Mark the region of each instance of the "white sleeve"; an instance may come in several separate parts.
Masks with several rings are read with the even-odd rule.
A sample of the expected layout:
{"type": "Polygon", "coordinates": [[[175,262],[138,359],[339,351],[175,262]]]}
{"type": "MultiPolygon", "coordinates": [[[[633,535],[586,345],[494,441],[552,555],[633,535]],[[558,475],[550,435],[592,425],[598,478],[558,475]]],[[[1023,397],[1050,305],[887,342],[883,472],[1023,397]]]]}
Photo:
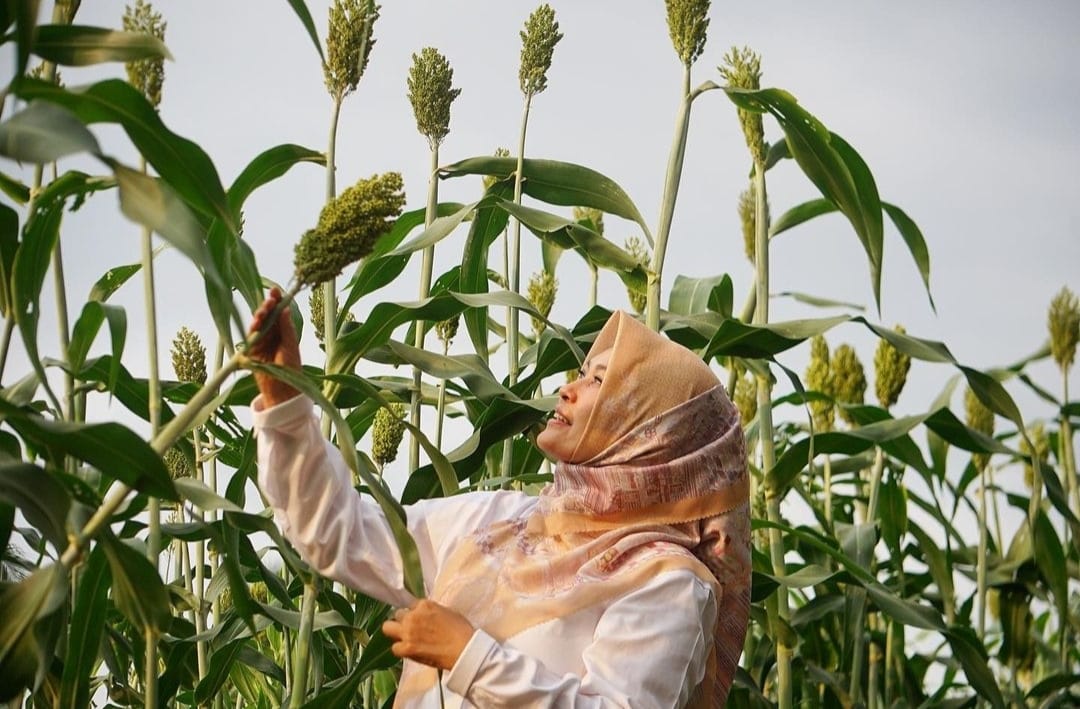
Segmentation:
{"type": "MultiPolygon", "coordinates": [[[[357,493],[339,451],[322,436],[311,401],[302,395],[270,408],[264,408],[260,396],[252,404],[254,427],[258,435],[258,482],[271,506],[278,525],[306,562],[321,574],[359,590],[372,597],[399,607],[409,606],[415,599],[403,586],[403,563],[392,533],[379,505],[357,493]]],[[[426,588],[430,587],[454,541],[479,526],[517,514],[532,502],[520,492],[475,493],[421,502],[406,508],[408,529],[418,545],[426,588]]]]}
{"type": "Polygon", "coordinates": [[[514,649],[509,642],[501,644],[482,631],[477,631],[446,679],[448,688],[478,706],[496,708],[617,708],[666,709],[684,706],[704,677],[718,605],[710,587],[688,571],[674,571],[657,576],[650,584],[616,601],[605,611],[597,625],[593,641],[583,652],[584,673],[559,675],[547,669],[541,662],[514,649]]]}

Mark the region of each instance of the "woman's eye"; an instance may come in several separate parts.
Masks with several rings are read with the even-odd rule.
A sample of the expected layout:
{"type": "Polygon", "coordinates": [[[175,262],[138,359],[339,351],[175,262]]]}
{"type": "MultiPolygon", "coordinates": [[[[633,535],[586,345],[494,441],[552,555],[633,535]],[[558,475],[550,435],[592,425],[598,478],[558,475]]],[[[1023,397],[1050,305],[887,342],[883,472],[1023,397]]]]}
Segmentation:
{"type": "Polygon", "coordinates": [[[585,376],[585,372],[584,368],[580,368],[577,370],[577,374],[578,378],[584,378],[585,376]]]}
{"type": "Polygon", "coordinates": [[[602,377],[598,376],[594,376],[593,379],[597,384],[602,384],[603,380],[602,377]]]}

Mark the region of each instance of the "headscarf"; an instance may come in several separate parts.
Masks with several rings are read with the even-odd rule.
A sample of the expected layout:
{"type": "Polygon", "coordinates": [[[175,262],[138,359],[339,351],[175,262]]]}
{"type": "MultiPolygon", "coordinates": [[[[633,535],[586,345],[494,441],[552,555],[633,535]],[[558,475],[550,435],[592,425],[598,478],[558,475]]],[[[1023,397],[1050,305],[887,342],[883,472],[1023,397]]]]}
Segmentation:
{"type": "MultiPolygon", "coordinates": [[[[719,607],[706,676],[690,701],[696,707],[723,707],[741,651],[749,614],[751,558],[747,470],[744,439],[738,413],[714,374],[700,358],[621,312],[614,313],[595,340],[589,355],[612,349],[607,370],[574,457],[582,463],[557,463],[553,482],[543,490],[530,516],[498,522],[481,528],[460,542],[435,581],[433,599],[455,610],[500,641],[553,618],[566,617],[585,608],[609,604],[670,569],[689,570],[712,587],[719,607]]],[[[397,707],[431,687],[437,680],[435,670],[408,662],[398,690],[397,707]]]]}

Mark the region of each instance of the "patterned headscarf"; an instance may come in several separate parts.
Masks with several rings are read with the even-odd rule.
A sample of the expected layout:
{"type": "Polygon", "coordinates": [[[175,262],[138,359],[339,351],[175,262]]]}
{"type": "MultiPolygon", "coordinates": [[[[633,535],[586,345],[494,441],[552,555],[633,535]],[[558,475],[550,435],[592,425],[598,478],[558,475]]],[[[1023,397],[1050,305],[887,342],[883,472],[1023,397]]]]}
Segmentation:
{"type": "MultiPolygon", "coordinates": [[[[706,677],[693,698],[694,707],[723,707],[741,651],[749,614],[751,560],[750,555],[749,492],[744,439],[738,413],[709,367],[691,352],[652,331],[625,313],[615,312],[596,339],[589,353],[612,349],[607,372],[574,457],[581,464],[557,463],[554,482],[543,490],[531,516],[492,524],[463,539],[435,581],[433,599],[454,609],[501,642],[539,623],[617,599],[668,570],[687,569],[712,586],[719,606],[706,677]]],[[[398,691],[399,706],[437,682],[434,670],[409,663],[398,691]]]]}

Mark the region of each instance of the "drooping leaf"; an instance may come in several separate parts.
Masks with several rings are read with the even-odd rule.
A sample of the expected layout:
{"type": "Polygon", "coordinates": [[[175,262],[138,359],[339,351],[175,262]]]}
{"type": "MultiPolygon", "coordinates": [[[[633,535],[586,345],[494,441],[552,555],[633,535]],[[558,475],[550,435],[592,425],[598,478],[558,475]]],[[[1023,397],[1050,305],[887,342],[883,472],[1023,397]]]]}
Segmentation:
{"type": "Polygon", "coordinates": [[[219,218],[235,234],[238,227],[226,200],[225,192],[213,162],[198,145],[172,132],[166,127],[155,109],[139,91],[125,81],[114,79],[102,81],[76,91],[70,91],[53,84],[23,77],[15,84],[15,92],[23,99],[43,99],[60,105],[74,112],[83,123],[115,123],[121,125],[140,153],[172,189],[193,209],[208,218],[219,218]]]}
{"type": "Polygon", "coordinates": [[[286,0],[293,9],[312,41],[319,55],[321,61],[325,63],[325,57],[321,43],[311,15],[304,0],[286,0]]]}
{"type": "Polygon", "coordinates": [[[111,339],[113,368],[111,368],[108,385],[110,389],[114,388],[119,374],[119,367],[125,344],[127,328],[126,311],[120,306],[109,305],[91,300],[84,304],[83,310],[73,328],[68,350],[68,362],[74,371],[81,369],[91,346],[103,322],[108,321],[111,339]]]}
{"type": "Polygon", "coordinates": [[[61,564],[52,564],[36,571],[27,578],[15,584],[0,583],[0,698],[9,699],[34,683],[37,665],[38,644],[33,633],[36,622],[56,611],[66,599],[67,583],[67,572],[61,564]]]}
{"type": "Polygon", "coordinates": [[[24,109],[0,124],[0,154],[13,160],[45,165],[67,155],[82,152],[98,153],[100,149],[95,137],[71,111],[56,104],[38,100],[32,102],[24,109]]]}
{"type": "Polygon", "coordinates": [[[51,420],[23,411],[0,398],[0,416],[25,439],[32,442],[42,450],[52,450],[59,461],[65,455],[70,455],[99,469],[102,473],[142,491],[170,501],[178,500],[171,478],[161,459],[145,441],[123,425],[115,422],[93,423],[89,424],[51,420]]]}
{"type": "Polygon", "coordinates": [[[145,556],[114,536],[110,531],[100,535],[100,544],[107,558],[112,577],[111,594],[117,607],[132,624],[141,629],[154,629],[159,631],[168,627],[172,613],[168,594],[156,569],[145,556]]]}
{"type": "Polygon", "coordinates": [[[960,662],[968,681],[977,694],[988,701],[996,709],[1004,709],[1006,704],[993,674],[989,667],[985,649],[970,627],[954,626],[942,631],[950,646],[954,657],[960,662]]]}
{"type": "Polygon", "coordinates": [[[37,26],[33,53],[47,61],[66,66],[84,66],[107,62],[131,62],[151,58],[173,59],[163,41],[148,33],[111,30],[99,27],[76,25],[51,24],[37,26]]]}
{"type": "Polygon", "coordinates": [[[769,230],[770,239],[792,228],[819,216],[838,211],[837,205],[826,199],[815,199],[798,205],[790,209],[776,219],[771,222],[769,230]]]}
{"type": "Polygon", "coordinates": [[[108,610],[108,593],[111,586],[111,574],[103,547],[97,546],[91,552],[81,574],[72,614],[60,687],[60,697],[57,706],[61,709],[80,709],[89,705],[90,686],[94,668],[98,661],[98,654],[108,610]]]}
{"type": "Polygon", "coordinates": [[[676,276],[669,297],[669,303],[668,307],[671,312],[683,315],[691,315],[712,310],[709,306],[710,302],[713,298],[718,298],[720,302],[728,304],[727,315],[730,316],[730,309],[732,285],[731,278],[726,274],[711,277],[699,278],[686,277],[680,274],[676,276]]]}
{"type": "Polygon", "coordinates": [[[0,463],[0,501],[12,505],[57,549],[62,551],[67,545],[67,536],[66,520],[71,504],[70,496],[66,488],[46,471],[30,463],[9,461],[0,463]]]}
{"type": "MultiPolygon", "coordinates": [[[[524,159],[522,170],[522,189],[525,194],[550,204],[561,206],[577,206],[597,209],[637,223],[651,243],[651,233],[647,224],[637,208],[622,188],[611,179],[591,169],[571,163],[550,160],[524,159]]],[[[507,178],[517,170],[517,158],[484,156],[466,159],[439,169],[439,176],[445,178],[466,175],[490,175],[500,178],[507,178]]]]}

